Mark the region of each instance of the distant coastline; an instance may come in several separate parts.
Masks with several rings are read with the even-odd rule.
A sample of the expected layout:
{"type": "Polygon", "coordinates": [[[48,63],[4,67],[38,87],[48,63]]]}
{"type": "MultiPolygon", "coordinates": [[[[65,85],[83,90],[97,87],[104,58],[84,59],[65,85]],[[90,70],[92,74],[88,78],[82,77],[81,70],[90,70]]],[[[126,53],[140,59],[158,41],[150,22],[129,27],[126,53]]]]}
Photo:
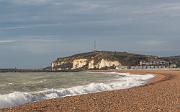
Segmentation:
{"type": "Polygon", "coordinates": [[[41,69],[17,69],[8,68],[4,69],[0,69],[0,73],[11,72],[78,72],[81,70],[60,70],[56,71],[41,69]]]}
{"type": "Polygon", "coordinates": [[[119,71],[130,70],[130,71],[137,70],[180,70],[180,68],[171,68],[165,69],[167,68],[161,69],[124,69],[120,70],[114,69],[102,70],[104,69],[99,70],[101,69],[97,70],[99,69],[89,70],[58,70],[54,71],[52,70],[38,69],[14,69],[8,68],[6,69],[0,69],[0,73],[12,72],[16,73],[17,72],[23,73],[34,72],[84,72],[82,71],[89,72],[107,72],[107,71],[111,72],[112,70],[112,72],[117,71],[115,72],[119,71]]]}

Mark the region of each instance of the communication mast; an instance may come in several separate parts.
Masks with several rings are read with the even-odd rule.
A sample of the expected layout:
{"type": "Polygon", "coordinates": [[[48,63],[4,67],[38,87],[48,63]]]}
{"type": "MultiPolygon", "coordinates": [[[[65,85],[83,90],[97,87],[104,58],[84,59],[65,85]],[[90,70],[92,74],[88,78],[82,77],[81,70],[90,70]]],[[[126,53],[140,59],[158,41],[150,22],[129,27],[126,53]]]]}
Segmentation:
{"type": "Polygon", "coordinates": [[[94,42],[94,51],[95,53],[97,49],[96,48],[96,39],[94,42]]]}

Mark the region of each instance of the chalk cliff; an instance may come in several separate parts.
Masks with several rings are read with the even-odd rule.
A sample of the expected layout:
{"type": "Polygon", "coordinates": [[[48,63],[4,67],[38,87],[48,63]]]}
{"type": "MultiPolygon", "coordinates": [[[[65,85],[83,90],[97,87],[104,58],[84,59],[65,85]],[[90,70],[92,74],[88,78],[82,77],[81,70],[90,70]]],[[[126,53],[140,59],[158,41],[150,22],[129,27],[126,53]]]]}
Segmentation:
{"type": "Polygon", "coordinates": [[[53,62],[51,67],[52,67],[53,70],[69,70],[84,69],[96,69],[115,68],[115,67],[120,65],[122,64],[118,61],[112,61],[103,59],[96,63],[95,62],[94,60],[80,59],[76,59],[71,62],[58,62],[60,63],[53,62]],[[68,65],[70,66],[67,66],[68,65]]]}
{"type": "Polygon", "coordinates": [[[138,64],[140,59],[146,59],[146,57],[142,55],[138,55],[132,54],[125,52],[119,52],[101,51],[95,51],[93,52],[83,53],[75,55],[69,57],[59,58],[52,62],[51,66],[52,70],[56,71],[57,70],[80,70],[97,69],[112,69],[116,67],[121,65],[123,66],[127,66],[134,65],[138,64]]]}
{"type": "Polygon", "coordinates": [[[92,52],[82,53],[67,57],[59,58],[52,62],[50,67],[47,67],[54,71],[63,70],[80,70],[99,69],[112,69],[117,67],[118,66],[137,66],[143,61],[147,62],[152,60],[156,61],[160,60],[169,62],[177,65],[177,67],[180,67],[180,56],[166,57],[162,57],[146,55],[134,54],[125,52],[121,52],[103,51],[94,51],[92,52]]]}

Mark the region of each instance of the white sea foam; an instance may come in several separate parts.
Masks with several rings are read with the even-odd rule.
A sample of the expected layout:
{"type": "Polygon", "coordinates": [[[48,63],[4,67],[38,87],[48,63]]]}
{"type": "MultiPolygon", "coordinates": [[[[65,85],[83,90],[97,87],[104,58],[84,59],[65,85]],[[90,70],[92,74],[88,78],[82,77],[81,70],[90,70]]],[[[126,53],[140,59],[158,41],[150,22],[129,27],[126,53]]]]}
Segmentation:
{"type": "MultiPolygon", "coordinates": [[[[0,108],[3,108],[15,106],[23,104],[28,103],[34,102],[46,99],[58,98],[62,97],[79,95],[98,92],[115,90],[120,89],[125,89],[143,85],[147,82],[147,80],[152,78],[155,76],[150,74],[144,75],[132,75],[125,73],[113,73],[115,74],[124,75],[124,77],[117,78],[113,80],[112,80],[108,83],[92,83],[87,85],[71,87],[71,88],[52,89],[48,89],[43,91],[35,92],[16,92],[8,94],[2,95],[0,95],[0,108]]],[[[110,74],[109,72],[108,74],[110,74]]],[[[112,72],[111,74],[113,74],[112,72]]]]}

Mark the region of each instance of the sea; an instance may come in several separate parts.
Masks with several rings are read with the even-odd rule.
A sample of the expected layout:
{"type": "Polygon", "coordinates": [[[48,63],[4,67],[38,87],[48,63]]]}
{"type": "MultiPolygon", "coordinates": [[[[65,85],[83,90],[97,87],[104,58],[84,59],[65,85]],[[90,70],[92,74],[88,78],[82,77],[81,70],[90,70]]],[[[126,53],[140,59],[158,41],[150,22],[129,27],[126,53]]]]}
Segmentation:
{"type": "Polygon", "coordinates": [[[154,75],[152,74],[148,74],[144,75],[138,74],[118,73],[114,72],[35,72],[33,73],[0,73],[0,109],[5,108],[12,107],[29,103],[37,102],[43,100],[51,99],[56,98],[61,98],[70,96],[81,95],[91,93],[95,93],[99,92],[117,90],[121,89],[125,89],[134,87],[141,86],[147,83],[148,80],[154,77],[154,75]]]}

